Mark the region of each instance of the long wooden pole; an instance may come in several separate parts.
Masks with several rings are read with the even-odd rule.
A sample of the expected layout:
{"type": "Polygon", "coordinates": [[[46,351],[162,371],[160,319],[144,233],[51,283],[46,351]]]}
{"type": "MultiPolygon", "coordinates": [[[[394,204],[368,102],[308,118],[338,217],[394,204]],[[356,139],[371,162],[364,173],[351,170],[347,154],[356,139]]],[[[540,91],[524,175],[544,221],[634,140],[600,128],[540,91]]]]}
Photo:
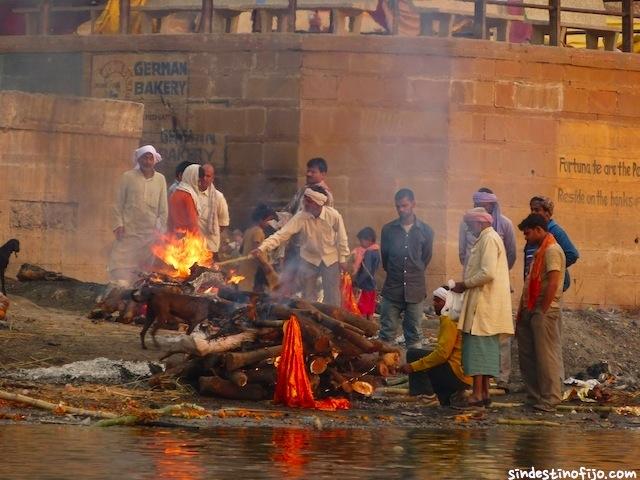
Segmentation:
{"type": "Polygon", "coordinates": [[[549,13],[550,41],[550,45],[555,46],[560,45],[561,41],[561,0],[549,0],[549,13]]]}
{"type": "Polygon", "coordinates": [[[119,26],[121,34],[125,34],[129,33],[130,13],[130,0],[119,0],[119,7],[120,12],[119,17],[119,26]]]}
{"type": "Polygon", "coordinates": [[[66,413],[105,419],[113,419],[118,417],[116,413],[93,410],[90,410],[68,406],[63,406],[15,393],[0,390],[0,399],[22,403],[37,408],[50,411],[55,411],[59,410],[66,413]]]}
{"type": "Polygon", "coordinates": [[[296,25],[297,0],[289,0],[288,26],[287,31],[290,33],[295,33],[296,25]]]}
{"type": "Polygon", "coordinates": [[[478,39],[486,39],[486,0],[475,0],[474,9],[474,37],[478,39]]]}
{"type": "Polygon", "coordinates": [[[213,4],[213,0],[202,0],[202,9],[201,14],[202,18],[201,23],[201,30],[200,28],[201,33],[212,33],[212,26],[213,4]]]}
{"type": "Polygon", "coordinates": [[[50,19],[51,5],[50,0],[43,0],[40,6],[40,22],[39,29],[41,35],[48,35],[50,27],[50,19]]]}
{"type": "Polygon", "coordinates": [[[622,50],[625,52],[633,52],[633,25],[634,21],[633,12],[633,0],[622,0],[622,50]]]}

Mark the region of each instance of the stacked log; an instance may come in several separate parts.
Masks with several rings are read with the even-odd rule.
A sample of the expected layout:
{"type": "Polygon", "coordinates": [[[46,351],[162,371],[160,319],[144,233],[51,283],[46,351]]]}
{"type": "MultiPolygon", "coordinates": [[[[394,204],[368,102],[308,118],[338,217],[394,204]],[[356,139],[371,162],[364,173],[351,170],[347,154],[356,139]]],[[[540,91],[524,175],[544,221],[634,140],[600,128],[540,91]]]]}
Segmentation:
{"type": "MultiPolygon", "coordinates": [[[[376,322],[338,307],[296,299],[273,298],[266,294],[240,291],[232,285],[216,285],[213,294],[209,289],[205,292],[188,287],[199,279],[186,278],[182,285],[174,280],[151,274],[145,284],[165,290],[173,295],[197,296],[206,298],[213,303],[220,302],[233,306],[232,310],[209,309],[218,313],[206,319],[210,328],[198,328],[189,336],[185,335],[172,344],[161,358],[167,365],[166,371],[153,377],[150,383],[159,388],[165,388],[177,379],[191,383],[202,394],[228,399],[257,400],[272,398],[275,387],[278,358],[282,350],[284,323],[294,315],[298,320],[302,336],[304,355],[310,381],[316,397],[343,395],[370,395],[386,376],[395,374],[400,362],[399,352],[394,348],[374,338],[380,328],[376,322]],[[182,353],[184,358],[176,363],[174,354],[182,353]]],[[[102,308],[118,311],[121,316],[129,317],[131,290],[110,292],[102,300],[102,308]]],[[[211,270],[199,268],[205,275],[211,276],[211,270]]],[[[181,319],[187,324],[193,319],[181,319]]]]}
{"type": "Polygon", "coordinates": [[[224,296],[233,300],[245,315],[235,324],[238,331],[229,331],[229,319],[220,319],[225,325],[225,334],[211,338],[179,341],[163,358],[183,351],[189,354],[184,362],[159,375],[156,384],[165,384],[167,375],[191,382],[201,394],[227,399],[258,400],[272,398],[275,387],[278,358],[282,351],[283,325],[292,315],[298,319],[302,335],[304,354],[310,380],[315,397],[343,395],[370,395],[382,382],[384,377],[395,373],[400,361],[399,351],[385,343],[369,337],[377,333],[378,328],[375,322],[336,307],[310,303],[297,298],[276,303],[264,295],[254,296],[250,294],[224,292],[224,296]],[[240,300],[253,302],[254,309],[248,309],[240,300]],[[253,318],[247,318],[246,311],[254,312],[253,318]]]}

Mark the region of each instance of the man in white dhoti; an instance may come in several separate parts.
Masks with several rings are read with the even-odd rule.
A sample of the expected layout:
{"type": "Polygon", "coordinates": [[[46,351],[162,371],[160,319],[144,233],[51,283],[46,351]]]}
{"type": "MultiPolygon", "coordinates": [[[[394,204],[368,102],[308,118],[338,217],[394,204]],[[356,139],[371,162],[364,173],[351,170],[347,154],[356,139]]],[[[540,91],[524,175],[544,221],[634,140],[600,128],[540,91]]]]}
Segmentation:
{"type": "Polygon", "coordinates": [[[150,144],[135,150],[133,156],[134,168],[124,173],[119,188],[113,211],[113,231],[116,239],[111,250],[108,269],[111,281],[126,286],[130,285],[136,278],[136,272],[148,268],[153,260],[151,246],[157,238],[157,234],[165,231],[167,219],[167,193],[165,177],[154,169],[156,165],[162,158],[150,144]]]}

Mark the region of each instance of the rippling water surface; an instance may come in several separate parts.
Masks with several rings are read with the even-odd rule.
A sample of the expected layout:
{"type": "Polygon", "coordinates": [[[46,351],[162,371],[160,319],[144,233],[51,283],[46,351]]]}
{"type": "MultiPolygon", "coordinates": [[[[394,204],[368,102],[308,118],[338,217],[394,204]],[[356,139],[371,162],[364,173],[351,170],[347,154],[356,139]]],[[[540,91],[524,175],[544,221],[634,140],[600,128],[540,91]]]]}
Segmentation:
{"type": "Polygon", "coordinates": [[[437,430],[385,428],[377,429],[317,430],[288,428],[214,428],[206,430],[153,429],[149,428],[110,428],[46,425],[1,425],[0,430],[0,479],[177,479],[181,480],[248,479],[391,478],[416,479],[449,478],[508,478],[508,470],[515,467],[573,469],[583,467],[607,470],[640,469],[640,431],[572,431],[561,428],[494,428],[487,430],[437,430]]]}

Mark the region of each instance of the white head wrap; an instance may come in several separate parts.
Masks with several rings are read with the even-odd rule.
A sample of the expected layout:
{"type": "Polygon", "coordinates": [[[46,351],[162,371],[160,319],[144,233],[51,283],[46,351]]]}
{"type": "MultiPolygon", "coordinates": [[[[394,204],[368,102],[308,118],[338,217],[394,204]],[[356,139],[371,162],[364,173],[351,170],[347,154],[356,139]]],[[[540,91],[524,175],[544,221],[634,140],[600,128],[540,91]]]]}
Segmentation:
{"type": "MultiPolygon", "coordinates": [[[[453,292],[442,287],[440,287],[433,292],[433,296],[444,300],[445,304],[441,311],[440,315],[449,315],[453,302],[453,292]]],[[[449,287],[452,288],[451,284],[449,282],[449,287]]]]}
{"type": "Polygon", "coordinates": [[[139,168],[138,160],[147,153],[152,153],[154,157],[154,165],[163,160],[161,156],[152,145],[146,145],[136,149],[133,153],[133,162],[135,168],[139,168]]]}
{"type": "Polygon", "coordinates": [[[321,206],[325,205],[328,199],[328,196],[316,191],[309,188],[306,188],[304,192],[304,196],[307,197],[315,203],[321,206]]]}
{"type": "Polygon", "coordinates": [[[440,287],[433,291],[433,296],[441,299],[445,301],[445,303],[447,299],[450,292],[450,291],[442,287],[440,287]]]}
{"type": "Polygon", "coordinates": [[[198,197],[199,171],[200,167],[199,163],[190,165],[184,170],[181,182],[177,186],[176,190],[184,191],[190,194],[194,202],[198,214],[200,214],[200,210],[199,206],[198,197]]]}

